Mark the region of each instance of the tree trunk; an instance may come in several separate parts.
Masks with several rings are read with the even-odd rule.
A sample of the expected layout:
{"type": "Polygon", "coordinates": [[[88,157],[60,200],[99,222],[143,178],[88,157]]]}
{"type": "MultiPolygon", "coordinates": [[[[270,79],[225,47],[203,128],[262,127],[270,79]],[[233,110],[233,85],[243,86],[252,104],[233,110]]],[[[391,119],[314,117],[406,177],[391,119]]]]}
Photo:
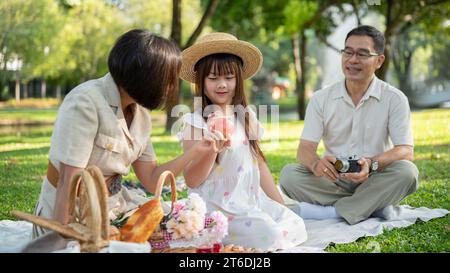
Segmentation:
{"type": "Polygon", "coordinates": [[[397,37],[392,48],[392,55],[391,53],[393,67],[399,83],[399,88],[408,98],[412,93],[412,89],[410,81],[411,66],[413,54],[417,47],[408,48],[408,42],[407,42],[410,38],[406,31],[404,34],[397,37]]]}
{"type": "Polygon", "coordinates": [[[410,82],[411,64],[411,57],[408,57],[405,61],[405,74],[404,79],[400,84],[400,90],[408,97],[410,97],[411,96],[413,92],[412,87],[410,82]]]}
{"type": "Polygon", "coordinates": [[[302,32],[293,34],[291,38],[292,52],[294,60],[294,64],[296,77],[296,89],[295,91],[297,95],[297,111],[299,120],[304,120],[305,114],[305,94],[306,76],[305,65],[306,49],[307,39],[305,35],[303,30],[300,31],[302,32]]]}
{"type": "MultiPolygon", "coordinates": [[[[173,0],[172,19],[172,24],[171,39],[177,44],[180,49],[181,47],[182,28],[181,21],[181,0],[173,0]]],[[[171,114],[172,107],[167,107],[166,112],[166,120],[165,131],[170,133],[172,125],[176,122],[177,117],[172,117],[171,114]]],[[[179,102],[180,98],[180,95],[181,91],[179,91],[178,96],[176,101],[179,102]]],[[[182,81],[180,78],[179,82],[180,90],[182,81]]]]}
{"type": "Polygon", "coordinates": [[[61,86],[59,85],[57,85],[56,90],[56,98],[59,100],[61,100],[61,86]]]}
{"type": "Polygon", "coordinates": [[[353,11],[356,17],[357,21],[357,25],[360,26],[362,25],[361,20],[361,18],[359,12],[360,9],[358,3],[354,0],[352,0],[351,4],[353,9],[353,11]]]}
{"type": "Polygon", "coordinates": [[[384,54],[385,55],[385,59],[383,64],[376,72],[377,77],[382,80],[386,80],[386,75],[389,68],[389,65],[391,57],[390,58],[391,50],[391,36],[389,36],[389,37],[385,35],[386,43],[384,54]]]}
{"type": "Polygon", "coordinates": [[[394,4],[392,0],[387,0],[387,5],[385,19],[385,34],[384,32],[385,39],[385,49],[384,54],[385,56],[385,60],[382,66],[376,72],[377,77],[382,80],[386,80],[386,75],[389,67],[392,39],[394,32],[393,20],[394,20],[393,16],[393,12],[394,4]]]}
{"type": "Polygon", "coordinates": [[[172,19],[172,23],[171,38],[181,49],[181,36],[182,32],[181,17],[181,0],[173,0],[172,19]]]}
{"type": "Polygon", "coordinates": [[[45,79],[42,79],[41,84],[41,98],[45,99],[46,97],[46,84],[45,79]]]}
{"type": "Polygon", "coordinates": [[[20,101],[20,80],[18,79],[16,79],[15,88],[15,99],[16,103],[19,103],[20,101]]]}
{"type": "Polygon", "coordinates": [[[295,92],[297,95],[297,111],[299,118],[300,119],[301,119],[299,106],[301,102],[300,97],[301,76],[302,66],[301,68],[300,53],[299,35],[300,34],[296,33],[291,36],[291,43],[292,53],[294,61],[294,67],[296,79],[296,85],[295,92]]]}
{"type": "MultiPolygon", "coordinates": [[[[182,46],[181,36],[182,38],[181,12],[181,0],[173,0],[172,30],[171,37],[173,41],[177,43],[177,44],[181,49],[185,49],[193,44],[201,33],[208,21],[214,14],[218,4],[219,0],[210,0],[208,3],[204,13],[199,23],[185,45],[182,46]]],[[[171,131],[172,124],[174,124],[178,117],[171,117],[171,106],[166,111],[166,123],[165,128],[166,132],[171,131]]],[[[177,102],[181,101],[180,100],[181,94],[181,90],[179,91],[177,102]]],[[[181,89],[182,80],[180,78],[179,85],[181,89]]]]}
{"type": "Polygon", "coordinates": [[[185,45],[183,46],[183,50],[184,49],[192,45],[197,39],[207,22],[213,15],[214,14],[216,9],[219,2],[218,0],[210,0],[204,13],[197,27],[189,38],[185,45]]]}
{"type": "Polygon", "coordinates": [[[24,83],[23,90],[24,91],[23,94],[23,98],[26,99],[28,98],[28,83],[24,83]]]}
{"type": "Polygon", "coordinates": [[[306,86],[306,69],[305,63],[307,51],[307,38],[305,35],[305,33],[303,29],[301,33],[300,46],[300,51],[301,49],[300,56],[301,74],[300,83],[300,87],[298,101],[298,110],[299,118],[300,120],[304,120],[305,116],[306,102],[305,96],[306,94],[305,90],[306,86]]]}
{"type": "Polygon", "coordinates": [[[2,60],[3,64],[0,71],[0,90],[3,90],[4,88],[8,88],[8,76],[7,63],[9,58],[9,54],[7,54],[7,50],[4,50],[4,44],[2,44],[0,48],[0,51],[4,51],[2,52],[0,52],[1,55],[2,53],[2,60]]]}

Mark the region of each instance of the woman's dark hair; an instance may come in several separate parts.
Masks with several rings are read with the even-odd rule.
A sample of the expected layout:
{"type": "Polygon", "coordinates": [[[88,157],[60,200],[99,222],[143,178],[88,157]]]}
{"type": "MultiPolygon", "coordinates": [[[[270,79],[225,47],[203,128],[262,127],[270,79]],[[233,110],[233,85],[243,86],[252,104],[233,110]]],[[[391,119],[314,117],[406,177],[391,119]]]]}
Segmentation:
{"type": "Polygon", "coordinates": [[[366,25],[362,25],[362,26],[357,27],[350,31],[347,35],[345,41],[351,36],[367,36],[371,37],[374,43],[374,48],[377,52],[378,54],[382,54],[384,53],[385,43],[385,38],[383,34],[377,29],[374,27],[366,25]]]}
{"type": "MultiPolygon", "coordinates": [[[[218,76],[230,74],[235,75],[236,81],[235,94],[233,98],[232,103],[235,107],[240,105],[246,108],[248,104],[244,92],[244,81],[242,77],[242,70],[243,64],[241,58],[231,54],[219,53],[206,56],[198,61],[195,66],[196,75],[195,90],[195,96],[202,96],[202,112],[204,112],[206,106],[213,104],[210,99],[206,96],[205,83],[204,85],[205,78],[209,75],[212,69],[214,74],[218,76]]],[[[260,156],[264,161],[266,160],[259,146],[258,141],[250,138],[249,135],[249,117],[246,113],[244,122],[246,135],[249,140],[252,152],[256,156],[260,156]]],[[[204,118],[206,122],[206,117],[204,117],[204,118]]]]}
{"type": "Polygon", "coordinates": [[[166,109],[172,106],[178,96],[179,80],[179,73],[181,66],[181,54],[178,46],[166,39],[158,36],[145,29],[135,29],[125,33],[119,38],[109,54],[108,61],[108,65],[110,73],[116,84],[123,89],[140,105],[151,110],[164,106],[166,109]]]}

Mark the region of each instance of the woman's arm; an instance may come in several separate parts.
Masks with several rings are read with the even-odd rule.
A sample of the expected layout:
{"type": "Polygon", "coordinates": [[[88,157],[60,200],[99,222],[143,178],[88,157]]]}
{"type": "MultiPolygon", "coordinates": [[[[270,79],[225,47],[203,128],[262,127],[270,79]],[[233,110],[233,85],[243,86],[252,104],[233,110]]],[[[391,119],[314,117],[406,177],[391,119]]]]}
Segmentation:
{"type": "Polygon", "coordinates": [[[201,171],[204,166],[189,172],[186,178],[186,169],[190,170],[192,163],[197,162],[207,155],[210,157],[213,165],[218,150],[217,145],[223,145],[223,140],[218,144],[215,140],[209,137],[205,137],[200,140],[188,140],[183,141],[184,153],[180,156],[173,160],[160,165],[158,166],[155,162],[135,161],[132,165],[137,177],[148,191],[153,193],[156,187],[156,183],[161,173],[167,170],[171,171],[176,176],[178,176],[184,168],[185,174],[186,184],[190,187],[198,186],[207,177],[205,176],[200,182],[196,182],[201,178],[194,172],[201,171]],[[192,178],[189,174],[193,174],[192,178]],[[194,184],[190,182],[195,181],[194,184]]]}
{"type": "Polygon", "coordinates": [[[258,158],[258,162],[260,173],[260,181],[261,187],[268,197],[281,204],[284,205],[284,202],[281,195],[276,187],[273,177],[265,161],[260,157],[258,158]]]}
{"type": "Polygon", "coordinates": [[[75,174],[80,172],[83,168],[79,168],[60,163],[59,177],[54,208],[54,219],[59,222],[63,224],[68,224],[69,218],[69,197],[72,179],[75,174]]]}
{"type": "MultiPolygon", "coordinates": [[[[188,165],[185,167],[184,172],[185,182],[188,187],[193,188],[197,187],[203,183],[210,173],[215,163],[217,157],[217,153],[213,152],[204,155],[200,155],[188,165]]],[[[183,141],[184,148],[195,144],[191,143],[194,141],[183,141]]]]}
{"type": "Polygon", "coordinates": [[[172,172],[175,177],[179,175],[186,165],[190,163],[193,159],[197,157],[201,150],[198,146],[192,148],[173,160],[165,163],[158,166],[155,161],[135,161],[132,165],[136,175],[139,180],[142,184],[149,192],[154,193],[156,187],[156,183],[159,177],[164,171],[168,170],[172,172]]]}

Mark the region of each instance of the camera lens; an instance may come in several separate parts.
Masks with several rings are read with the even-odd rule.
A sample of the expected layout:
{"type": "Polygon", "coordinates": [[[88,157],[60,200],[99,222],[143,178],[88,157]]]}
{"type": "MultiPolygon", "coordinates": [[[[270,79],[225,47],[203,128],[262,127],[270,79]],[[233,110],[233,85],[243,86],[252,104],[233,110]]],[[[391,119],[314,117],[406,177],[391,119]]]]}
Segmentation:
{"type": "Polygon", "coordinates": [[[336,170],[340,172],[344,172],[348,171],[348,170],[350,166],[348,161],[346,160],[344,160],[338,159],[334,164],[336,170]]]}

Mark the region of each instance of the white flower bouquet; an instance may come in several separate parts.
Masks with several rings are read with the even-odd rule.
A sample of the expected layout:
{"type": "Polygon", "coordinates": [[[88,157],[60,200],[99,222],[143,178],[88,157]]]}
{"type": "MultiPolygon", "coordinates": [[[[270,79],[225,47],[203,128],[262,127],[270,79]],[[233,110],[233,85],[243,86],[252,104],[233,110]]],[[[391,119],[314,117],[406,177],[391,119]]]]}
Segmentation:
{"type": "Polygon", "coordinates": [[[212,247],[216,244],[220,244],[221,240],[228,234],[228,219],[221,211],[214,211],[209,215],[206,214],[206,206],[202,198],[197,193],[191,193],[185,202],[178,201],[174,203],[171,213],[165,216],[161,223],[159,240],[155,240],[155,236],[152,236],[149,241],[153,248],[160,249],[171,247],[194,247],[199,248],[208,247],[212,247]]]}

